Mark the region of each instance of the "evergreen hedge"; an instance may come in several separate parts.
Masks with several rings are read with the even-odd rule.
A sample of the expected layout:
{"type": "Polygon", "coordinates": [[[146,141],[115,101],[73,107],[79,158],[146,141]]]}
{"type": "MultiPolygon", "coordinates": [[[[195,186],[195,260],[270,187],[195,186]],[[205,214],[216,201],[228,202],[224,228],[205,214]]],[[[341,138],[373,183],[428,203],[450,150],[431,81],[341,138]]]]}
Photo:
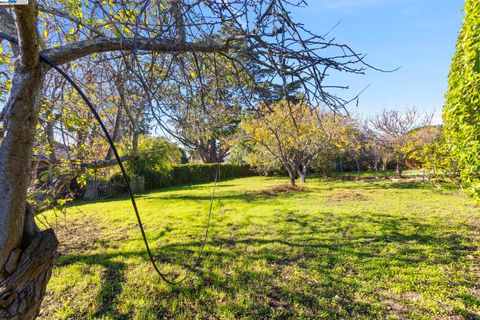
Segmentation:
{"type": "MultiPolygon", "coordinates": [[[[178,185],[193,184],[213,182],[217,171],[217,164],[196,164],[177,164],[172,167],[171,181],[171,185],[178,185]]],[[[244,165],[230,164],[219,164],[219,181],[243,177],[253,176],[253,172],[249,165],[244,165]]]]}
{"type": "MultiPolygon", "coordinates": [[[[150,170],[144,175],[145,181],[145,188],[148,190],[172,186],[196,184],[214,182],[217,169],[217,164],[210,164],[196,163],[194,164],[173,164],[163,165],[157,170],[150,170]]],[[[218,181],[222,181],[230,179],[253,176],[256,174],[249,165],[240,165],[236,164],[222,163],[219,171],[220,175],[218,181]]],[[[126,192],[126,188],[121,174],[117,171],[110,179],[110,183],[116,187],[119,191],[115,193],[126,192]]]]}
{"type": "MultiPolygon", "coordinates": [[[[217,164],[208,164],[197,163],[193,164],[170,164],[161,166],[158,170],[151,170],[145,176],[145,186],[147,190],[179,185],[185,185],[214,182],[217,169],[217,164]]],[[[256,175],[249,165],[227,164],[219,164],[220,167],[219,172],[220,173],[218,181],[251,176],[256,175]]],[[[115,176],[116,179],[124,179],[117,173],[115,176]]]]}
{"type": "Polygon", "coordinates": [[[443,111],[443,117],[447,142],[450,146],[451,155],[457,164],[461,176],[462,182],[472,194],[480,198],[480,0],[466,0],[464,24],[460,32],[449,75],[449,86],[443,111]]]}

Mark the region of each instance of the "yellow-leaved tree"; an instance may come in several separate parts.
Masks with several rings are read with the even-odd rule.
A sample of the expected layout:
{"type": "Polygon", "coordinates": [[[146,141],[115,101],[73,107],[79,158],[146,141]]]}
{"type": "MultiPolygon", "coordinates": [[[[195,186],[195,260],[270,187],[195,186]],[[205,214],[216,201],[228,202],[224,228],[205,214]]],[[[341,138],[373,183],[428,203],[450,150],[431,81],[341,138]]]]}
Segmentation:
{"type": "Polygon", "coordinates": [[[306,182],[309,165],[319,156],[328,150],[336,148],[341,134],[334,114],[323,112],[319,107],[312,107],[302,102],[295,102],[282,100],[269,105],[261,104],[256,112],[246,115],[241,124],[242,134],[254,151],[255,160],[265,166],[275,163],[280,163],[289,174],[291,186],[295,186],[296,177],[299,176],[302,183],[306,182]]]}

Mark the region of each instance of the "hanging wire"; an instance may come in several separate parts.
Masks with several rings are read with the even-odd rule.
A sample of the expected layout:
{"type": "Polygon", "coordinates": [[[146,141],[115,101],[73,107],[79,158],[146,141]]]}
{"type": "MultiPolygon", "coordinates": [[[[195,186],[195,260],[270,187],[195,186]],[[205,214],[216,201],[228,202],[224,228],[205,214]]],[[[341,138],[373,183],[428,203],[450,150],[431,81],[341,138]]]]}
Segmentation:
{"type": "MultiPolygon", "coordinates": [[[[171,285],[176,285],[181,283],[186,280],[190,272],[194,270],[199,265],[206,241],[208,236],[211,218],[217,185],[220,174],[220,165],[218,162],[217,165],[214,183],[207,220],[204,237],[198,252],[195,262],[191,267],[187,269],[188,271],[183,278],[178,278],[170,279],[161,271],[156,262],[150,247],[144,228],[130,183],[125,169],[116,147],[104,124],[95,108],[86,95],[70,76],[49,59],[40,53],[39,56],[42,61],[54,69],[67,80],[78,93],[87,105],[90,111],[94,116],[101,128],[113,152],[125,182],[135,214],[142,237],[149,259],[154,269],[163,281],[171,285]]],[[[0,38],[1,38],[17,45],[18,45],[18,40],[14,37],[0,31],[0,38]]]]}

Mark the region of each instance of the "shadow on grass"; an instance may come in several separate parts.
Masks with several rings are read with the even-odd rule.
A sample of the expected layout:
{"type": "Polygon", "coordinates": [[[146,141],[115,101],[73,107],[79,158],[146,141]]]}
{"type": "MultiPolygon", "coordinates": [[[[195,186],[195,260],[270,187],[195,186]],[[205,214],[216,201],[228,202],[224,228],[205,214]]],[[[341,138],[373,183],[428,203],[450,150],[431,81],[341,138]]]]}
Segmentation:
{"type": "MultiPolygon", "coordinates": [[[[193,184],[195,185],[190,185],[174,186],[166,188],[154,189],[148,191],[144,193],[135,194],[135,199],[162,199],[170,197],[163,195],[173,191],[192,191],[209,190],[213,190],[212,184],[193,184]]],[[[116,201],[129,200],[130,198],[127,192],[119,195],[108,197],[101,198],[93,200],[76,200],[66,205],[67,209],[71,207],[79,207],[92,204],[99,203],[107,203],[112,201],[116,201]]],[[[235,186],[234,184],[226,184],[223,183],[217,186],[217,188],[223,188],[235,186]]]]}
{"type": "Polygon", "coordinates": [[[430,190],[433,192],[441,192],[445,190],[458,190],[458,188],[451,184],[444,184],[441,189],[434,188],[430,182],[424,181],[408,181],[408,180],[397,182],[392,182],[387,180],[383,181],[373,181],[369,182],[363,181],[353,181],[348,184],[338,180],[329,180],[329,183],[334,184],[338,183],[340,189],[348,189],[357,190],[360,188],[363,190],[377,190],[388,189],[411,190],[430,190]]]}
{"type": "MultiPolygon", "coordinates": [[[[256,191],[248,190],[240,193],[232,191],[222,192],[222,190],[218,190],[216,200],[233,200],[237,201],[250,202],[274,199],[277,198],[282,199],[295,197],[303,195],[310,190],[306,188],[295,190],[288,189],[277,191],[276,188],[285,186],[281,184],[268,189],[254,190],[256,191]]],[[[182,194],[158,194],[154,196],[145,195],[138,197],[147,200],[156,200],[160,201],[164,200],[177,202],[178,201],[211,201],[211,194],[200,195],[182,194]]]]}
{"type": "MultiPolygon", "coordinates": [[[[463,235],[438,231],[438,227],[416,218],[404,218],[387,214],[371,214],[348,216],[326,214],[321,219],[294,211],[284,211],[275,213],[271,229],[236,232],[247,225],[230,225],[230,237],[213,235],[207,243],[203,260],[199,268],[191,270],[200,281],[191,279],[184,284],[173,287],[160,296],[152,296],[152,299],[172,301],[181,297],[189,297],[193,301],[204,297],[206,290],[218,289],[231,298],[227,303],[228,310],[238,318],[265,319],[287,319],[301,316],[305,318],[355,318],[382,319],[392,314],[401,318],[409,318],[412,307],[397,301],[400,306],[392,311],[375,288],[361,282],[363,276],[372,277],[371,281],[381,281],[391,268],[404,269],[423,266],[435,266],[441,268],[459,260],[475,251],[477,247],[465,245],[470,240],[463,235]],[[232,298],[245,291],[250,300],[250,306],[237,302],[232,298]],[[367,302],[357,297],[358,290],[375,297],[379,303],[367,302]],[[292,267],[297,268],[300,275],[289,274],[292,267]],[[368,230],[356,230],[366,223],[370,226],[368,230]],[[260,265],[263,269],[253,268],[260,265]],[[383,250],[388,246],[391,250],[383,250]]],[[[106,270],[102,279],[97,317],[110,316],[116,319],[126,319],[129,315],[118,313],[115,301],[125,281],[124,273],[126,265],[118,259],[135,256],[147,261],[147,255],[142,251],[125,253],[120,251],[115,253],[87,255],[76,254],[61,256],[56,259],[56,265],[60,267],[78,262],[103,266],[106,270]]],[[[198,240],[162,245],[154,250],[159,257],[159,262],[186,268],[185,261],[193,261],[193,248],[198,248],[201,244],[198,240]]],[[[218,306],[216,300],[206,301],[196,313],[202,311],[215,317],[218,306]]],[[[174,318],[179,311],[158,307],[157,317],[174,318]]],[[[478,304],[478,298],[468,295],[458,296],[467,306],[478,304]]],[[[455,310],[453,315],[467,315],[473,313],[467,310],[455,310]]]]}
{"type": "Polygon", "coordinates": [[[123,284],[125,280],[124,274],[126,266],[125,263],[112,260],[119,256],[125,257],[133,255],[141,255],[141,253],[127,254],[118,253],[117,254],[71,255],[66,255],[58,256],[55,261],[55,266],[60,267],[69,265],[80,262],[90,266],[99,265],[103,267],[104,271],[101,278],[101,287],[96,299],[98,303],[97,311],[92,315],[96,318],[101,318],[105,316],[114,316],[115,319],[129,319],[129,315],[120,313],[116,308],[116,296],[121,293],[123,284]]]}

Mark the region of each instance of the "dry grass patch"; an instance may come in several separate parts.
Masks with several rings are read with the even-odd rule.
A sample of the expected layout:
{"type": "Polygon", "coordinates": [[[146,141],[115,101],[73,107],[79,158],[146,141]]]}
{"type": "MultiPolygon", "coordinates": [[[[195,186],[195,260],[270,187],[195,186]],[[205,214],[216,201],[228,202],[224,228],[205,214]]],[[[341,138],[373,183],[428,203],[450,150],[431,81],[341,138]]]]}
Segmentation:
{"type": "Polygon", "coordinates": [[[283,184],[281,185],[277,185],[267,189],[259,190],[255,190],[245,191],[245,195],[248,196],[273,196],[286,193],[295,192],[308,192],[309,190],[308,188],[300,186],[292,186],[289,184],[283,184]]]}
{"type": "Polygon", "coordinates": [[[369,199],[369,197],[365,194],[361,192],[354,190],[338,190],[333,193],[330,197],[331,200],[339,202],[342,201],[365,201],[369,199]]]}

